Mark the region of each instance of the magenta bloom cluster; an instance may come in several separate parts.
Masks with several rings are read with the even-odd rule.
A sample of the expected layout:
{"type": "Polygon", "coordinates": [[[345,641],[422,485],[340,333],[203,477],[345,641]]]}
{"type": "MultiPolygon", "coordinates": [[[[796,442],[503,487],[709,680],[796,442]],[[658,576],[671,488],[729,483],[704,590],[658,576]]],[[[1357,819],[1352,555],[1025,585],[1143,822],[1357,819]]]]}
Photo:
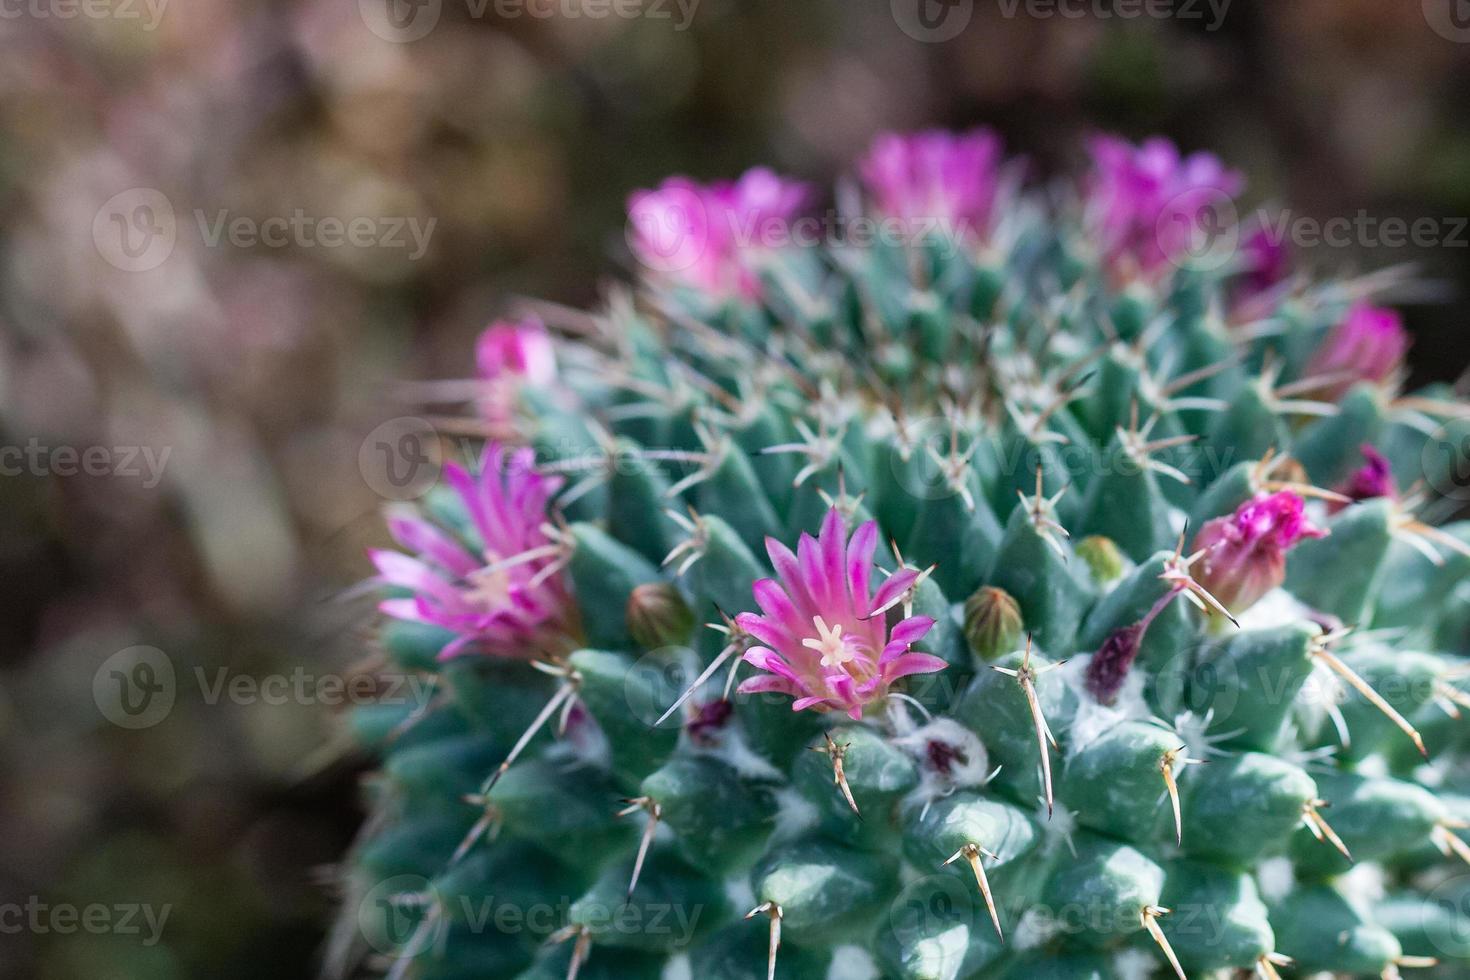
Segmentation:
{"type": "Polygon", "coordinates": [[[476,343],[477,373],[485,388],[480,401],[481,415],[492,423],[509,424],[513,419],[521,394],[521,385],[546,386],[555,380],[557,369],[554,347],[548,331],[538,318],[530,317],[524,319],[495,321],[482,332],[476,343]]]}
{"type": "Polygon", "coordinates": [[[858,173],[877,213],[885,217],[914,221],[926,220],[940,223],[955,238],[982,238],[990,228],[1000,190],[1004,147],[999,136],[989,129],[978,128],[960,134],[936,129],[909,135],[891,134],[880,135],[858,165],[858,173]]]}
{"type": "Polygon", "coordinates": [[[476,357],[479,376],[484,380],[523,379],[530,384],[543,385],[552,382],[556,375],[556,361],[552,341],[540,318],[529,317],[524,319],[495,321],[482,332],[476,343],[476,357]]]}
{"type": "Polygon", "coordinates": [[[1152,276],[1176,261],[1202,236],[1206,240],[1234,218],[1227,205],[1244,190],[1244,178],[1205,151],[1182,157],[1177,147],[1168,139],[1152,138],[1137,146],[1115,136],[1103,135],[1091,140],[1092,173],[1086,187],[1088,220],[1098,238],[1105,262],[1120,276],[1152,276]]]}
{"type": "Polygon", "coordinates": [[[1319,393],[1337,401],[1360,380],[1376,383],[1387,380],[1401,368],[1408,346],[1408,337],[1400,315],[1392,309],[1359,304],[1351,308],[1343,320],[1330,331],[1308,364],[1307,372],[1310,376],[1327,378],[1319,393]]]}
{"type": "Polygon", "coordinates": [[[457,635],[441,652],[441,659],[472,651],[513,658],[533,658],[555,648],[574,627],[571,602],[555,565],[557,551],[544,529],[549,501],[563,484],[560,477],[542,475],[534,469],[531,448],[512,450],[493,444],[487,448],[477,475],[456,464],[446,464],[443,474],[464,507],[479,540],[476,548],[467,547],[456,535],[417,515],[389,517],[389,528],[395,540],[411,554],[379,549],[369,553],[384,583],[413,591],[412,597],[386,599],[379,608],[391,617],[434,625],[457,635]]]}
{"type": "Polygon", "coordinates": [[[1305,514],[1303,498],[1292,492],[1283,490],[1273,493],[1260,493],[1239,507],[1234,514],[1213,519],[1204,524],[1194,542],[1195,549],[1204,551],[1195,570],[1195,579],[1228,609],[1239,613],[1284,582],[1287,552],[1301,540],[1325,536],[1326,532],[1312,524],[1305,514]]]}
{"type": "MultiPolygon", "coordinates": [[[[1365,444],[1359,448],[1365,463],[1352,473],[1342,485],[1337,488],[1337,492],[1353,501],[1358,501],[1377,498],[1393,498],[1398,493],[1390,462],[1371,445],[1365,444]]],[[[1329,507],[1334,513],[1346,505],[1335,502],[1329,507]]]]}
{"type": "Polygon", "coordinates": [[[836,508],[829,511],[816,538],[802,534],[795,554],[779,541],[767,538],[767,552],[780,580],[762,579],[754,585],[754,596],[762,613],[741,613],[736,624],[758,643],[746,652],[743,660],[767,673],[742,682],[740,692],[779,692],[794,697],[793,709],[840,710],[860,719],[865,705],[884,698],[893,682],[908,675],[942,670],[947,663],[939,657],[909,649],[926,635],[935,622],[925,615],[903,618],[889,630],[886,612],[917,580],[920,573],[905,568],[890,576],[876,591],[872,591],[878,530],[876,522],[864,522],[848,540],[845,522],[836,508]]]}
{"type": "Polygon", "coordinates": [[[755,300],[761,294],[759,268],[762,254],[770,250],[771,242],[790,234],[790,224],[810,201],[811,193],[808,185],[783,178],[766,168],[753,168],[734,181],[705,185],[684,177],[670,178],[653,190],[635,192],[629,199],[630,242],[637,258],[649,271],[719,299],[755,300]]]}

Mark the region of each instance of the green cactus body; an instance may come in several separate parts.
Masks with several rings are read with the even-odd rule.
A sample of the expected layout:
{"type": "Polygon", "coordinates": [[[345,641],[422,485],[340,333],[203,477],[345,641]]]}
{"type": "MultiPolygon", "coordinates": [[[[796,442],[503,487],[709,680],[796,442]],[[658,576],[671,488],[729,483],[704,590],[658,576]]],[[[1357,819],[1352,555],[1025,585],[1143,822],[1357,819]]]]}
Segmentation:
{"type": "Polygon", "coordinates": [[[1342,331],[1380,329],[1331,282],[1269,294],[1273,332],[1250,332],[1234,322],[1239,263],[1160,262],[1147,242],[1113,243],[1083,213],[1001,193],[975,232],[913,248],[842,243],[820,251],[732,244],[650,272],[571,339],[526,335],[570,356],[551,378],[522,377],[513,416],[523,451],[491,446],[478,474],[455,467],[417,513],[390,525],[405,552],[374,552],[383,579],[382,670],[433,682],[424,705],[366,705],[350,716],[353,736],[383,762],[367,796],[374,812],[344,869],[346,959],[405,978],[836,980],[1125,980],[1182,971],[1191,977],[1378,975],[1438,958],[1447,977],[1470,972],[1457,877],[1469,784],[1463,765],[1470,608],[1464,526],[1434,529],[1396,494],[1415,480],[1424,427],[1404,426],[1391,377],[1350,360],[1342,331]]]}

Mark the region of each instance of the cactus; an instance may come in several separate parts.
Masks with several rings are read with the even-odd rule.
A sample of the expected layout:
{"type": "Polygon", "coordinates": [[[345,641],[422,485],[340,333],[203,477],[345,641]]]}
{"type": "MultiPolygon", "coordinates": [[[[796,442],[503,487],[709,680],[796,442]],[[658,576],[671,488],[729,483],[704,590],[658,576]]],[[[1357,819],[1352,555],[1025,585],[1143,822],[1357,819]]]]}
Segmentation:
{"type": "Polygon", "coordinates": [[[389,519],[399,549],[373,553],[384,595],[378,639],[385,671],[431,676],[436,694],[427,704],[358,708],[353,730],[384,766],[370,785],[371,818],[343,871],[344,907],[328,966],[419,978],[886,978],[1392,975],[1407,967],[1470,970],[1470,949],[1454,939],[1470,782],[1463,765],[1470,524],[1436,526],[1416,472],[1437,419],[1468,411],[1438,388],[1403,396],[1405,333],[1394,312],[1367,305],[1385,278],[1313,283],[1284,273],[1217,221],[1243,181],[1208,154],[1182,158],[1168,142],[1095,141],[1091,169],[1070,194],[1029,192],[989,132],[883,137],[855,169],[870,228],[903,231],[806,247],[792,240],[813,192],[763,169],[714,187],[677,179],[631,199],[631,242],[645,272],[591,316],[555,309],[493,326],[481,344],[477,425],[486,445],[413,510],[389,519]]]}

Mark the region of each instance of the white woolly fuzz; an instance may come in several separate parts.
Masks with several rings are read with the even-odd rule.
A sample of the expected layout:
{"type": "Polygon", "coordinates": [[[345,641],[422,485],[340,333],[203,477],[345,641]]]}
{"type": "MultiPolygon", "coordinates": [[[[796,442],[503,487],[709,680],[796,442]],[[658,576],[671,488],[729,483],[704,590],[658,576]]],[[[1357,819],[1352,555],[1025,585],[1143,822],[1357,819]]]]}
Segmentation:
{"type": "Polygon", "coordinates": [[[1032,907],[1024,912],[1014,930],[1012,941],[1017,949],[1026,951],[1044,946],[1052,940],[1059,933],[1059,924],[1052,916],[1032,907]]]}
{"type": "Polygon", "coordinates": [[[778,807],[775,818],[775,828],[772,835],[773,840],[788,840],[799,836],[806,830],[817,823],[820,815],[816,805],[791,786],[785,786],[774,791],[778,807]]]}
{"type": "Polygon", "coordinates": [[[754,751],[746,744],[741,731],[737,725],[730,725],[723,729],[711,744],[699,744],[686,739],[686,747],[695,752],[717,758],[733,767],[740,775],[749,779],[764,780],[785,780],[784,774],[766,759],[754,751]]]}
{"type": "Polygon", "coordinates": [[[1068,731],[1068,751],[1073,754],[1090,744],[1115,725],[1127,720],[1148,721],[1153,715],[1144,698],[1145,677],[1143,670],[1132,670],[1125,679],[1113,705],[1104,705],[1097,702],[1086,687],[1086,670],[1093,656],[1089,654],[1072,658],[1056,671],[1076,696],[1077,709],[1068,731]]]}
{"type": "Polygon", "coordinates": [[[1126,949],[1116,954],[1113,959],[1113,970],[1119,980],[1149,980],[1157,975],[1162,962],[1150,953],[1135,949],[1126,949]]]}
{"type": "Polygon", "coordinates": [[[1431,789],[1437,789],[1443,787],[1446,779],[1458,764],[1441,755],[1427,763],[1419,766],[1414,770],[1413,777],[1417,782],[1431,789]]]}
{"type": "Polygon", "coordinates": [[[1260,630],[1296,624],[1312,620],[1315,611],[1299,601],[1284,589],[1278,587],[1262,597],[1237,617],[1242,630],[1260,630]]]}
{"type": "Polygon", "coordinates": [[[1269,904],[1277,904],[1286,898],[1295,887],[1295,875],[1294,868],[1289,858],[1283,857],[1273,857],[1260,862],[1256,869],[1256,878],[1261,897],[1269,904]]]}
{"type": "Polygon", "coordinates": [[[834,948],[833,957],[825,980],[878,980],[880,973],[867,951],[855,945],[848,945],[834,948]]]}
{"type": "Polygon", "coordinates": [[[978,787],[986,782],[990,774],[988,753],[977,735],[951,718],[940,718],[895,739],[893,743],[916,759],[921,773],[920,782],[913,795],[920,800],[930,802],[962,788],[978,787]],[[936,742],[949,748],[952,760],[946,771],[935,769],[930,759],[929,745],[936,742]]]}
{"type": "Polygon", "coordinates": [[[758,905],[749,876],[736,874],[726,879],[724,883],[724,891],[731,907],[742,914],[758,905]]]}
{"type": "Polygon", "coordinates": [[[1388,778],[1392,775],[1386,758],[1379,754],[1375,753],[1364,758],[1357,763],[1354,771],[1363,776],[1377,779],[1388,778]]]}
{"type": "Polygon", "coordinates": [[[1177,536],[1186,530],[1188,525],[1189,516],[1184,510],[1174,507],[1169,507],[1166,512],[1166,516],[1171,530],[1172,535],[1177,536]]]}
{"type": "Polygon", "coordinates": [[[659,980],[693,980],[692,967],[687,954],[681,953],[671,957],[662,970],[659,980]]]}
{"type": "Polygon", "coordinates": [[[1034,818],[1042,827],[1048,852],[1054,852],[1064,846],[1075,858],[1076,853],[1073,838],[1079,829],[1075,811],[1071,811],[1058,803],[1049,815],[1044,800],[1038,800],[1039,806],[1034,818]]]}
{"type": "Polygon", "coordinates": [[[1214,722],[1214,711],[1212,707],[1202,715],[1189,710],[1178,713],[1168,727],[1180,738],[1186,749],[1185,755],[1192,759],[1205,760],[1229,754],[1218,746],[1236,735],[1240,731],[1229,731],[1211,734],[1210,729],[1214,722]]]}
{"type": "Polygon", "coordinates": [[[1382,866],[1369,862],[1355,864],[1350,871],[1340,876],[1337,880],[1338,889],[1348,901],[1360,909],[1370,909],[1387,895],[1386,876],[1382,866]]]}
{"type": "Polygon", "coordinates": [[[605,734],[590,714],[586,714],[569,726],[564,736],[547,750],[548,759],[569,763],[578,767],[587,766],[599,769],[607,769],[611,763],[610,744],[605,734]]]}

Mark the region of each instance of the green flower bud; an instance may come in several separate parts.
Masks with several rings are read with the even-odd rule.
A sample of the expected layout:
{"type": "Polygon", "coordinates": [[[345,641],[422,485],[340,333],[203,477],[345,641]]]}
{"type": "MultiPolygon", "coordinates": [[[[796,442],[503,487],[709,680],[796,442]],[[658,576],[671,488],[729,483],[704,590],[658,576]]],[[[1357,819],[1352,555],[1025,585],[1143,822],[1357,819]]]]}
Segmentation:
{"type": "Polygon", "coordinates": [[[1019,606],[1015,599],[1003,589],[988,586],[978,589],[964,604],[964,628],[966,638],[972,650],[985,661],[992,661],[1016,649],[1019,643],[1024,623],[1019,606]]]}
{"type": "Polygon", "coordinates": [[[636,586],[630,594],[627,607],[627,621],[630,634],[640,648],[651,650],[687,643],[694,626],[694,615],[674,585],[666,582],[654,582],[636,586]]]}
{"type": "Polygon", "coordinates": [[[1116,543],[1110,538],[1099,535],[1090,535],[1079,542],[1076,549],[1077,554],[1087,566],[1094,580],[1100,584],[1109,583],[1121,577],[1125,570],[1124,558],[1116,543]]]}

